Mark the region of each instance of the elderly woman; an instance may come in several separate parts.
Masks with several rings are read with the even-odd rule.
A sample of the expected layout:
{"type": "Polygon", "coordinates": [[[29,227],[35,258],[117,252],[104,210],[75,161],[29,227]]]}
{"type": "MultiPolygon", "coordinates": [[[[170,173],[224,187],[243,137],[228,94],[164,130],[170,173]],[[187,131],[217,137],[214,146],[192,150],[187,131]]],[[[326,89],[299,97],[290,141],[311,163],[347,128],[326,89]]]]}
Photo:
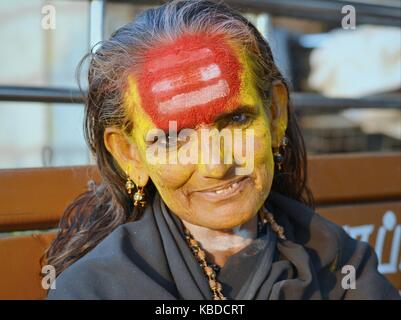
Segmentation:
{"type": "Polygon", "coordinates": [[[398,298],[398,293],[377,270],[377,258],[368,244],[351,239],[341,228],[326,220],[313,211],[313,199],[306,183],[306,156],[302,137],[290,105],[287,85],[274,63],[270,48],[256,28],[243,17],[225,5],[203,0],[175,0],[156,8],[145,11],[134,21],[117,30],[95,53],[90,53],[89,82],[86,110],[86,135],[104,183],[78,198],[66,211],[60,223],[60,231],[46,254],[47,264],[53,265],[57,270],[56,289],[49,291],[49,299],[375,299],[398,298]],[[346,265],[355,268],[355,280],[344,286],[342,268],[346,265]]]}

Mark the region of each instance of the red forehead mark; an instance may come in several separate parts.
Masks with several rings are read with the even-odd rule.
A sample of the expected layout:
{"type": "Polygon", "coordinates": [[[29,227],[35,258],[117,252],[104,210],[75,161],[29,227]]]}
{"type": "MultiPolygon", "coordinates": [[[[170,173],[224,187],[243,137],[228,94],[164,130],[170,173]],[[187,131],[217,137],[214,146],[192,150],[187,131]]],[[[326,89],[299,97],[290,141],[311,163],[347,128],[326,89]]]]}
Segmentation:
{"type": "Polygon", "coordinates": [[[143,69],[138,79],[138,87],[142,102],[142,106],[149,115],[156,126],[165,130],[169,128],[169,121],[177,121],[178,130],[185,128],[192,128],[202,123],[210,124],[218,114],[229,111],[235,107],[238,101],[240,86],[240,79],[241,65],[231,48],[222,36],[194,35],[186,35],[174,42],[151,50],[147,53],[143,69]]]}

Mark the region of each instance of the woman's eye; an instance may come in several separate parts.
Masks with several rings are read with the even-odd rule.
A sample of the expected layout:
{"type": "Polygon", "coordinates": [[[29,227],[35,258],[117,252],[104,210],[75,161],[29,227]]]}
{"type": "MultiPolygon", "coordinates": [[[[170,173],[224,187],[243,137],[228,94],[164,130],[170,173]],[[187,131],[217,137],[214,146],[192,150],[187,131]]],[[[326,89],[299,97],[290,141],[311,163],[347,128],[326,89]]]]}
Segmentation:
{"type": "Polygon", "coordinates": [[[232,122],[233,124],[237,124],[241,125],[242,124],[246,124],[250,119],[250,117],[244,113],[240,113],[232,116],[232,122]]]}
{"type": "Polygon", "coordinates": [[[166,137],[167,138],[163,138],[159,140],[159,144],[164,147],[168,148],[172,147],[176,145],[176,139],[173,139],[175,138],[169,136],[168,134],[166,137]]]}
{"type": "Polygon", "coordinates": [[[167,136],[160,139],[156,142],[160,145],[159,146],[166,148],[172,148],[177,147],[179,146],[179,142],[177,138],[176,137],[167,135],[167,136]]]}
{"type": "Polygon", "coordinates": [[[179,139],[177,135],[173,135],[171,136],[167,134],[166,135],[156,136],[151,139],[152,140],[146,142],[148,146],[157,144],[160,148],[170,149],[175,148],[179,148],[188,141],[188,137],[187,139],[179,139]]]}

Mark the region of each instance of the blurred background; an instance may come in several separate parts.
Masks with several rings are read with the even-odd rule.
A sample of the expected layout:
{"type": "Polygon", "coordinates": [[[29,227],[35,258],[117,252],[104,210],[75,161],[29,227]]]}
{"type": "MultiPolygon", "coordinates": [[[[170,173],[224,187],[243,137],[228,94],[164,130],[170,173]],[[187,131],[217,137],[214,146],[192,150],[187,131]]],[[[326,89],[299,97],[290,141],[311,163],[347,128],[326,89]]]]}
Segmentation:
{"type": "MultiPolygon", "coordinates": [[[[291,85],[293,105],[300,119],[309,154],[360,152],[371,151],[381,152],[401,150],[401,57],[400,0],[368,0],[362,1],[268,0],[228,1],[250,19],[270,43],[277,63],[291,85]],[[355,10],[355,27],[350,19],[344,29],[342,23],[349,11],[342,12],[343,7],[351,4],[355,10]]],[[[44,167],[51,166],[82,165],[92,162],[83,138],[83,106],[75,75],[75,69],[81,58],[95,44],[132,19],[144,9],[160,3],[160,1],[40,0],[2,0],[0,7],[0,168],[44,167]],[[54,10],[54,25],[43,25],[44,21],[54,10]]],[[[85,91],[85,76],[80,76],[85,91]]]]}

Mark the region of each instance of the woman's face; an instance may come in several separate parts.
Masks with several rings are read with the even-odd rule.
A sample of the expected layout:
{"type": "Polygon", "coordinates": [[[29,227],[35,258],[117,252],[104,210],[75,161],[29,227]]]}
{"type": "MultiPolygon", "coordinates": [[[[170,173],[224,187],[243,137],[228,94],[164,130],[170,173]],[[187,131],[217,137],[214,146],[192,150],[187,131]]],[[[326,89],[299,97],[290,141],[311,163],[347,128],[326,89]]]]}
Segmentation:
{"type": "Polygon", "coordinates": [[[251,66],[252,61],[234,45],[230,44],[220,37],[200,36],[191,35],[149,51],[140,72],[132,72],[129,78],[126,93],[126,108],[133,122],[132,141],[136,145],[140,166],[139,170],[143,170],[152,180],[169,209],[182,219],[193,224],[213,229],[225,229],[243,224],[255,215],[263,204],[271,188],[274,170],[270,116],[266,112],[267,107],[263,103],[256,89],[251,66]],[[150,154],[156,155],[152,161],[150,154]]]}

